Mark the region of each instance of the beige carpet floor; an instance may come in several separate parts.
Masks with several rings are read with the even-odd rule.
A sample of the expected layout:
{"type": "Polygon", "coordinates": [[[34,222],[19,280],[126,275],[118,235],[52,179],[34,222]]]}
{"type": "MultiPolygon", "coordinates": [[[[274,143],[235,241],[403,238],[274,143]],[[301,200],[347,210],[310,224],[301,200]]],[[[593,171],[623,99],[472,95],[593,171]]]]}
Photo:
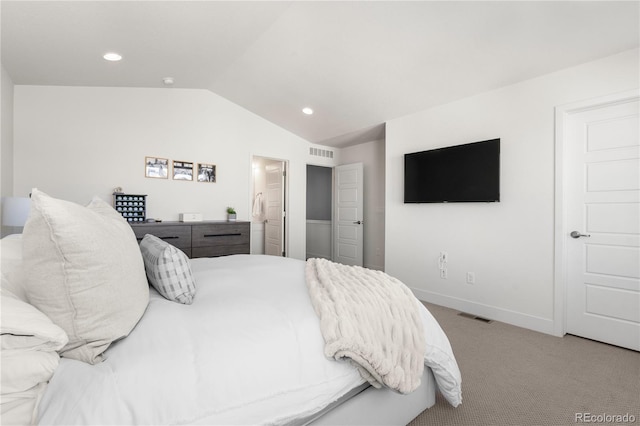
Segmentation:
{"type": "Polygon", "coordinates": [[[569,335],[560,338],[497,322],[487,323],[460,315],[454,310],[430,304],[425,304],[436,318],[448,336],[462,374],[463,403],[454,409],[439,394],[435,406],[425,411],[411,422],[409,426],[480,425],[580,425],[580,419],[592,421],[587,424],[629,424],[629,420],[636,420],[630,424],[640,425],[640,353],[569,335]]]}

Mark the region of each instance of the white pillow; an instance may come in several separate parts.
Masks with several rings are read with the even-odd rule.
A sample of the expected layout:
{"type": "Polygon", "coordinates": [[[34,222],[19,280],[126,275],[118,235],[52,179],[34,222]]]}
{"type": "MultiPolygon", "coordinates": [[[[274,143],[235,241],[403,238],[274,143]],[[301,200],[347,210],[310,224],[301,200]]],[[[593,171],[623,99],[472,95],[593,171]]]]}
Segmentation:
{"type": "MultiPolygon", "coordinates": [[[[54,352],[61,349],[68,341],[67,335],[63,329],[56,325],[45,315],[33,306],[17,298],[10,292],[3,288],[0,292],[1,315],[0,330],[1,334],[0,339],[2,351],[11,350],[37,350],[54,352]]],[[[2,390],[4,391],[4,381],[2,390]]]]}
{"type": "Polygon", "coordinates": [[[2,369],[1,373],[2,387],[2,395],[6,395],[26,391],[41,383],[47,383],[53,375],[59,363],[60,358],[57,352],[51,352],[35,350],[3,350],[1,354],[2,369]]]}
{"type": "Polygon", "coordinates": [[[129,224],[110,206],[99,198],[95,198],[87,207],[50,197],[35,188],[32,192],[31,211],[23,232],[23,261],[25,272],[25,289],[30,302],[44,313],[67,333],[69,341],[60,352],[62,356],[94,364],[102,360],[101,355],[114,340],[127,336],[142,316],[148,303],[149,292],[142,259],[135,236],[129,224]]]}
{"type": "Polygon", "coordinates": [[[169,300],[185,304],[191,304],[195,295],[196,290],[195,283],[190,266],[189,260],[185,253],[168,243],[150,234],[146,234],[140,244],[140,249],[144,260],[146,272],[149,281],[160,294],[169,300]]]}
{"type": "Polygon", "coordinates": [[[2,367],[1,371],[0,404],[3,424],[32,424],[35,420],[34,414],[41,394],[45,386],[52,376],[59,363],[59,356],[56,351],[62,348],[68,341],[67,334],[41,312],[31,305],[17,298],[5,288],[0,289],[1,312],[0,330],[1,338],[0,362],[2,367]]]}
{"type": "Polygon", "coordinates": [[[3,425],[33,425],[37,424],[37,410],[39,402],[48,384],[43,382],[26,391],[0,395],[0,416],[3,425]]]}

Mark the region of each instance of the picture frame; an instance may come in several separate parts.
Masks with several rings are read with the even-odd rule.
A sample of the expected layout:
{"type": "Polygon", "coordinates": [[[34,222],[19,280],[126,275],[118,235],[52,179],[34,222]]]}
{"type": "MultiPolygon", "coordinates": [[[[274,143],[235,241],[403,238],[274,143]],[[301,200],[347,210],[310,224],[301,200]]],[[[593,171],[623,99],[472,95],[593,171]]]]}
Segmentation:
{"type": "Polygon", "coordinates": [[[145,159],[145,177],[149,178],[153,178],[168,179],[169,171],[169,160],[164,158],[152,157],[147,156],[145,159]]]}
{"type": "Polygon", "coordinates": [[[173,160],[173,180],[189,181],[193,181],[193,171],[194,163],[185,161],[179,161],[173,160]]]}
{"type": "Polygon", "coordinates": [[[201,182],[216,183],[216,165],[212,164],[204,163],[197,163],[197,181],[201,182]]]}

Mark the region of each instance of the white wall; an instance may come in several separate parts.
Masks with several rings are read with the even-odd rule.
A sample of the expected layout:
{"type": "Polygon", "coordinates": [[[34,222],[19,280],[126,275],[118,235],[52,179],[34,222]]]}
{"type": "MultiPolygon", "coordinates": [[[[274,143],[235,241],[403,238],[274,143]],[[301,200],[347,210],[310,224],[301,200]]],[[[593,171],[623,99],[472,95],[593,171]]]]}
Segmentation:
{"type": "MultiPolygon", "coordinates": [[[[0,69],[1,73],[0,98],[0,136],[1,140],[0,147],[0,195],[4,197],[13,195],[13,114],[14,86],[11,78],[3,66],[0,69]]],[[[13,233],[20,231],[14,228],[2,226],[0,229],[0,236],[4,236],[13,233]]],[[[2,210],[0,201],[0,223],[2,223],[2,210]]]]}
{"type": "Polygon", "coordinates": [[[620,54],[387,122],[386,130],[386,271],[409,285],[420,298],[457,309],[553,334],[554,258],[554,108],[558,105],[638,88],[638,49],[620,54]],[[501,203],[429,204],[403,205],[403,157],[405,153],[483,140],[501,137],[501,203]],[[449,253],[448,280],[439,279],[437,260],[441,250],[449,253]],[[466,271],[476,272],[476,284],[466,284],[466,271]]]}
{"type": "Polygon", "coordinates": [[[53,196],[85,204],[95,195],[111,202],[112,189],[120,185],[125,192],[148,194],[148,216],[165,220],[177,220],[179,212],[201,212],[205,219],[218,220],[226,219],[225,207],[235,206],[239,220],[251,220],[252,181],[251,162],[253,155],[289,160],[289,256],[302,259],[305,255],[305,177],[310,143],[206,90],[174,89],[107,88],[28,86],[15,86],[14,194],[28,194],[32,187],[37,187],[53,196]],[[217,166],[217,184],[144,178],[144,156],[152,156],[185,161],[212,163],[217,166]]]}
{"type": "Polygon", "coordinates": [[[364,184],[364,266],[371,269],[384,270],[385,266],[385,140],[379,140],[344,148],[340,152],[340,164],[345,164],[363,162],[364,184]]]}
{"type": "Polygon", "coordinates": [[[1,160],[1,172],[0,176],[1,182],[0,187],[2,196],[11,196],[13,188],[13,114],[14,86],[11,78],[3,66],[1,69],[1,83],[0,92],[1,104],[0,102],[1,122],[0,126],[1,148],[0,154],[1,160]]]}

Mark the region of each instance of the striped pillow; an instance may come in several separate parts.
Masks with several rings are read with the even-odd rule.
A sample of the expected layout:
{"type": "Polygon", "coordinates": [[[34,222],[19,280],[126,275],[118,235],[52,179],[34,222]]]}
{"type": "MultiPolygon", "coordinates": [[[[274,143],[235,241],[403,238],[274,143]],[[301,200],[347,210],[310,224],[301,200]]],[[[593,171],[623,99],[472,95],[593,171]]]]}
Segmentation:
{"type": "Polygon", "coordinates": [[[153,287],[163,296],[169,300],[185,304],[192,304],[196,290],[195,283],[190,266],[189,260],[184,252],[162,240],[150,234],[146,234],[140,244],[140,248],[144,262],[147,276],[153,287]]]}

